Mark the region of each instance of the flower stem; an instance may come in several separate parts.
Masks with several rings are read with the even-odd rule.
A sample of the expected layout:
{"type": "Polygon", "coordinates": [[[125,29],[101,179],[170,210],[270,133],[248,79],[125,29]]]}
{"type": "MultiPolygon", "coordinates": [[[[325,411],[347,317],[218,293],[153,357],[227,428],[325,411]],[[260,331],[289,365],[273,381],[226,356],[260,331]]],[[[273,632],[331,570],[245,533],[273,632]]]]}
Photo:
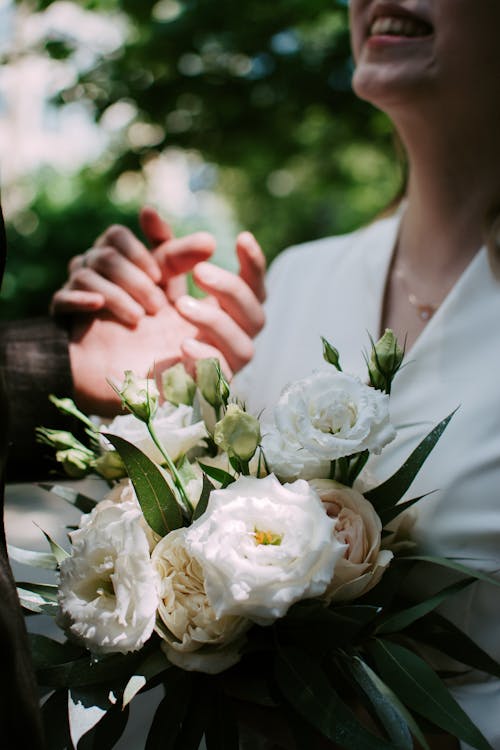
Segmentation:
{"type": "Polygon", "coordinates": [[[159,440],[153,427],[152,420],[148,420],[147,427],[152,439],[164,458],[172,476],[175,486],[180,494],[181,500],[192,516],[194,512],[194,508],[188,497],[188,496],[181,478],[174,463],[166,451],[160,440],[159,440]]]}

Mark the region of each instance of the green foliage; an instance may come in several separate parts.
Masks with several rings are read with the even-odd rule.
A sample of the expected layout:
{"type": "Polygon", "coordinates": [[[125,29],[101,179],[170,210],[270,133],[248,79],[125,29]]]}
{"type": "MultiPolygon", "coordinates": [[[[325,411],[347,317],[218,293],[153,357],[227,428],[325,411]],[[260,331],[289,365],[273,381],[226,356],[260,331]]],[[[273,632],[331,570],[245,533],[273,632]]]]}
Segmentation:
{"type": "MultiPolygon", "coordinates": [[[[115,102],[131,102],[138,111],[135,119],[104,163],[70,180],[65,202],[53,202],[50,177],[46,176],[24,219],[21,215],[9,229],[10,255],[3,311],[7,317],[45,312],[50,292],[65,279],[67,258],[86,249],[108,224],[122,221],[135,229],[136,205],[124,206],[113,202],[109,190],[117,178],[126,171],[138,171],[164,148],[175,147],[198,153],[215,168],[193,176],[193,189],[217,189],[233,204],[240,225],[254,231],[270,260],[287,245],[349,230],[370,219],[393,198],[401,177],[392,154],[392,130],[385,116],[355,98],[349,86],[352,70],[347,22],[347,2],[327,0],[247,0],[243,6],[231,0],[124,0],[100,2],[82,2],[83,7],[104,12],[119,11],[127,15],[131,31],[120,51],[103,59],[60,96],[60,104],[86,101],[98,121],[115,102]],[[131,127],[152,126],[133,139],[131,127]]],[[[65,40],[53,39],[46,51],[60,58],[69,54],[65,40]]],[[[34,7],[41,9],[51,4],[40,0],[34,7]]]]}

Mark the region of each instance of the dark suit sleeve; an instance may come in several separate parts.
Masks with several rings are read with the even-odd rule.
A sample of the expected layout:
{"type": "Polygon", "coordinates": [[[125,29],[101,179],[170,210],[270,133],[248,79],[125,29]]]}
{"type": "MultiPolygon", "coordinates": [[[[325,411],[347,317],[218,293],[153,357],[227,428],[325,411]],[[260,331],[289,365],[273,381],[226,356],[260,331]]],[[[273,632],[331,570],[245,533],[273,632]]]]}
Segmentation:
{"type": "MultiPolygon", "coordinates": [[[[28,747],[34,750],[40,750],[43,746],[41,719],[38,707],[38,696],[31,664],[24,623],[7,557],[3,519],[3,492],[4,470],[8,438],[8,418],[7,409],[10,397],[7,391],[4,371],[0,369],[0,662],[2,666],[2,696],[0,700],[0,744],[4,749],[28,747]]],[[[3,219],[0,208],[0,283],[2,277],[6,253],[3,219]]]]}
{"type": "Polygon", "coordinates": [[[9,322],[0,326],[0,372],[3,376],[9,403],[10,419],[7,479],[11,481],[30,481],[44,478],[50,466],[50,450],[35,442],[35,427],[40,425],[57,428],[72,429],[67,419],[62,417],[48,399],[49,394],[53,393],[58,396],[72,396],[72,382],[66,330],[47,317],[33,320],[9,322]]]}

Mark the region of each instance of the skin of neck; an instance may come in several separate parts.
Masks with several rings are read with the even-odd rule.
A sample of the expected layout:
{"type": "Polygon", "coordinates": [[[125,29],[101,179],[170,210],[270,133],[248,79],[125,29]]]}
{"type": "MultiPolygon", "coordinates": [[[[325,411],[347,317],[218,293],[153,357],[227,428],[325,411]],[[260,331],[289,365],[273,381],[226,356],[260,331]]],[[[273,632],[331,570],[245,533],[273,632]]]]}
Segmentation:
{"type": "Polygon", "coordinates": [[[400,232],[396,262],[405,266],[408,273],[418,278],[436,279],[445,277],[454,282],[484,242],[485,218],[492,205],[500,202],[500,140],[498,133],[500,109],[490,91],[485,108],[468,107],[443,100],[431,113],[428,107],[406,108],[390,113],[407,153],[409,164],[409,176],[406,208],[400,232]],[[482,113],[480,121],[477,116],[478,111],[482,113]]]}

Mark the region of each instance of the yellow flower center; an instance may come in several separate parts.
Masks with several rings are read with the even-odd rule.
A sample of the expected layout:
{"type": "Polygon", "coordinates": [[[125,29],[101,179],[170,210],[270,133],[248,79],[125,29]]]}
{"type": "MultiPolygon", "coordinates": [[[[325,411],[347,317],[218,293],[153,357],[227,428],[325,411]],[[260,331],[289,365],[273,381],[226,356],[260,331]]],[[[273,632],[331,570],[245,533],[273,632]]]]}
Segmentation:
{"type": "Polygon", "coordinates": [[[277,546],[281,545],[282,539],[282,535],[276,534],[270,531],[260,530],[256,528],[254,530],[254,537],[256,545],[268,545],[277,546]]]}

